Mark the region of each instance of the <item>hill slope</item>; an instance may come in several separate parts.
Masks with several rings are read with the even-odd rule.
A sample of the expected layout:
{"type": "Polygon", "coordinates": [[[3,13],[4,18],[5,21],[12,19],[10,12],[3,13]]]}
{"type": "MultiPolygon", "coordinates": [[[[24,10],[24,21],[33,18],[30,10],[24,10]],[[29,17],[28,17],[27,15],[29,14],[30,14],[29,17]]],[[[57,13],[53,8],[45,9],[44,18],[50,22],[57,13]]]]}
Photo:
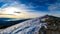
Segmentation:
{"type": "MultiPolygon", "coordinates": [[[[57,19],[57,22],[56,23],[57,23],[59,18],[58,17],[53,17],[53,16],[43,16],[44,17],[34,18],[34,19],[31,19],[14,25],[5,29],[4,30],[0,31],[1,34],[7,33],[6,34],[38,34],[39,32],[38,31],[40,30],[41,26],[45,26],[46,29],[49,26],[49,23],[51,27],[49,27],[48,29],[51,29],[52,27],[54,27],[55,22],[53,22],[53,21],[55,21],[55,19],[57,19]],[[50,21],[51,18],[53,20],[52,23],[51,23],[51,21],[50,21]],[[43,19],[43,22],[41,21],[43,19]],[[51,26],[51,24],[53,24],[53,25],[51,26]],[[46,26],[47,24],[48,26],[46,26]],[[47,19],[47,20],[46,19],[47,19]],[[45,20],[45,21],[44,20],[45,20]],[[48,20],[49,20],[49,21],[48,20]],[[54,23],[54,24],[53,24],[54,23]]],[[[52,30],[54,30],[54,28],[52,30]]]]}
{"type": "Polygon", "coordinates": [[[27,20],[30,20],[28,19],[17,19],[9,18],[11,19],[7,18],[0,18],[0,29],[3,29],[11,26],[19,23],[23,22],[27,20]]]}
{"type": "MultiPolygon", "coordinates": [[[[26,21],[15,25],[7,28],[0,32],[1,33],[14,34],[34,34],[32,33],[38,34],[38,30],[40,29],[42,23],[40,23],[40,18],[37,18],[29,20],[26,21]]],[[[45,25],[44,24],[44,26],[45,26],[45,25]]]]}

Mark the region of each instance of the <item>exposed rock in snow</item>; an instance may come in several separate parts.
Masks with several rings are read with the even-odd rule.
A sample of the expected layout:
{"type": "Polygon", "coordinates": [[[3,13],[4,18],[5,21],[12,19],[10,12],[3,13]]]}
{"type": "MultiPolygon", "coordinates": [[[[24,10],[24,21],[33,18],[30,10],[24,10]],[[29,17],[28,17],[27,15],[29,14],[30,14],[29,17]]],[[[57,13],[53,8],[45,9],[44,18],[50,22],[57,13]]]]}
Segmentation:
{"type": "Polygon", "coordinates": [[[38,30],[42,27],[40,26],[45,26],[46,27],[46,25],[45,25],[46,23],[42,24],[41,22],[40,24],[40,18],[33,18],[35,19],[31,19],[26,21],[12,26],[7,28],[2,31],[0,31],[0,34],[34,34],[32,33],[37,34],[38,34],[38,30]]]}

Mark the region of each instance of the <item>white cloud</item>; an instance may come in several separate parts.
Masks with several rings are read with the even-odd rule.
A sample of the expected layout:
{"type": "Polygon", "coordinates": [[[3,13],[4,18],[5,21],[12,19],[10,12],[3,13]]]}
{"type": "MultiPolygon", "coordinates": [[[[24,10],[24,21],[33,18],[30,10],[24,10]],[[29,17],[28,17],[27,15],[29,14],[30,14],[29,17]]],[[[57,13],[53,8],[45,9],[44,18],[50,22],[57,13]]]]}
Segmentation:
{"type": "Polygon", "coordinates": [[[0,17],[5,17],[16,18],[30,18],[39,17],[45,15],[47,13],[39,12],[35,10],[27,9],[30,8],[36,8],[30,5],[28,6],[24,4],[22,4],[18,2],[14,1],[14,2],[7,3],[3,5],[0,11],[0,13],[5,14],[5,15],[1,16],[0,14],[0,17]],[[15,11],[17,12],[21,12],[19,13],[14,13],[15,11]],[[9,15],[10,13],[10,16],[5,16],[8,15],[9,15]],[[1,10],[2,10],[2,11],[1,12],[1,10]],[[32,11],[33,11],[33,12],[32,13],[32,11]],[[13,17],[12,16],[13,14],[13,17]]]}
{"type": "Polygon", "coordinates": [[[0,2],[3,2],[5,0],[0,0],[0,2]]]}
{"type": "Polygon", "coordinates": [[[5,17],[9,17],[9,16],[6,16],[7,15],[11,15],[10,16],[11,19],[12,18],[33,18],[42,16],[46,14],[47,13],[39,12],[35,11],[36,10],[32,10],[30,11],[34,11],[36,12],[29,12],[30,10],[23,10],[19,8],[13,7],[7,7],[9,8],[5,8],[4,11],[1,11],[2,14],[6,14],[5,15],[5,16],[1,16],[0,17],[5,17]],[[21,12],[19,13],[14,13],[16,12],[21,12]],[[13,17],[11,17],[12,16],[13,14],[13,17]]]}
{"type": "Polygon", "coordinates": [[[51,12],[48,14],[53,15],[59,17],[60,17],[60,2],[58,3],[57,1],[55,4],[51,4],[48,8],[48,10],[51,12]]]}
{"type": "Polygon", "coordinates": [[[60,3],[54,3],[56,4],[51,4],[48,8],[48,10],[53,11],[59,11],[60,9],[60,3]]]}

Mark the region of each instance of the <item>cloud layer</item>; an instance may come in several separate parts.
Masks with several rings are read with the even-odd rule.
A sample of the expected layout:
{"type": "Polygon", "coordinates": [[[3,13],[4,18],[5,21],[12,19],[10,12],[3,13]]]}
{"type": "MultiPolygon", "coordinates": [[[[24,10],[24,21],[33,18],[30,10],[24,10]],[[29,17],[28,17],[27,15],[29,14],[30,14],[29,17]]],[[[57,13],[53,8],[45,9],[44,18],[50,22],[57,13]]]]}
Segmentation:
{"type": "Polygon", "coordinates": [[[33,18],[38,17],[44,15],[46,14],[41,12],[42,13],[40,13],[35,10],[28,9],[31,8],[36,8],[30,5],[31,6],[24,5],[26,4],[21,4],[15,1],[16,2],[14,2],[10,4],[9,3],[5,4],[1,7],[0,13],[1,13],[0,17],[11,18],[33,18]],[[21,12],[19,13],[14,13],[16,12],[21,12]],[[32,13],[32,11],[33,11],[33,12],[32,13]]]}
{"type": "Polygon", "coordinates": [[[11,16],[12,18],[16,16],[16,18],[20,18],[18,17],[22,18],[22,17],[25,18],[26,18],[39,17],[45,15],[45,14],[56,15],[54,16],[60,15],[59,11],[60,13],[60,0],[51,0],[53,1],[49,0],[28,0],[30,1],[26,0],[0,0],[0,3],[2,3],[2,6],[0,8],[0,13],[4,15],[0,15],[2,17],[8,17],[9,15],[9,19],[11,16]],[[15,14],[15,12],[16,12],[16,13],[15,14]],[[21,13],[18,13],[19,12],[21,13]],[[18,15],[19,15],[20,16],[18,16],[18,15]]]}

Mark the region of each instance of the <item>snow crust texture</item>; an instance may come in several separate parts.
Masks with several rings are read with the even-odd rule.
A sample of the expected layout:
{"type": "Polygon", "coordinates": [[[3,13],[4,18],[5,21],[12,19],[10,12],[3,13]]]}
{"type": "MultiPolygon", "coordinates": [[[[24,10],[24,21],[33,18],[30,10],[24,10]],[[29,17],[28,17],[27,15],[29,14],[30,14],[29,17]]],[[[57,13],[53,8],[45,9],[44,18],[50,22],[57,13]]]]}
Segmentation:
{"type": "Polygon", "coordinates": [[[14,25],[2,30],[0,30],[0,34],[38,34],[38,32],[41,27],[41,25],[45,26],[45,24],[40,23],[40,19],[38,18],[33,18],[35,19],[31,19],[18,24],[14,25]]]}

